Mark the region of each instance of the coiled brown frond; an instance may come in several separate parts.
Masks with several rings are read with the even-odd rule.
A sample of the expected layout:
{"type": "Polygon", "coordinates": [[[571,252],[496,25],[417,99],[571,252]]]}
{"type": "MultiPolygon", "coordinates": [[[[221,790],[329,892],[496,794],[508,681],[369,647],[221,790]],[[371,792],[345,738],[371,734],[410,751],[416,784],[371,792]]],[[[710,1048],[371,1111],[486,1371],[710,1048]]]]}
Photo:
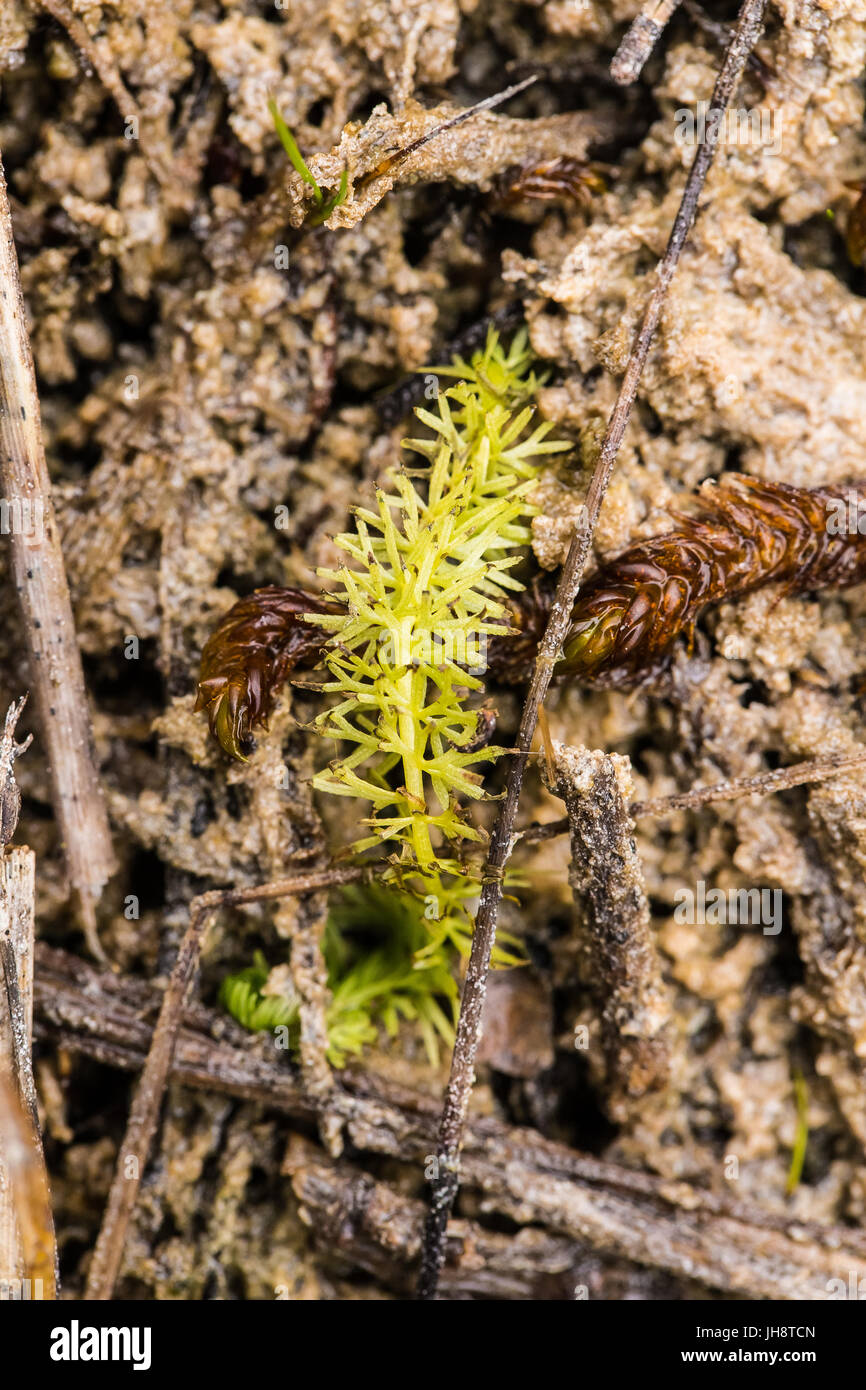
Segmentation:
{"type": "MultiPolygon", "coordinates": [[[[857,529],[858,506],[866,518],[865,487],[807,489],[759,481],[742,475],[729,475],[716,487],[703,490],[692,514],[677,516],[678,530],[635,544],[600,568],[578,595],[556,675],[559,679],[575,678],[598,686],[615,687],[639,684],[655,677],[668,661],[676,638],[683,633],[691,637],[699,612],[708,604],[734,598],[776,582],[787,594],[822,588],[841,588],[866,581],[866,536],[857,529]]],[[[543,630],[552,597],[552,586],[538,585],[513,618],[522,631],[510,650],[508,638],[491,645],[491,670],[501,679],[516,680],[529,678],[529,651],[543,630]]]]}
{"type": "Polygon", "coordinates": [[[296,667],[314,665],[326,636],[321,629],[304,622],[303,614],[336,612],[336,607],[315,594],[298,589],[269,586],[257,590],[234,605],[221,620],[203,648],[195,710],[206,709],[211,731],[230,755],[242,760],[254,728],[266,722],[279,688],[296,667]]]}

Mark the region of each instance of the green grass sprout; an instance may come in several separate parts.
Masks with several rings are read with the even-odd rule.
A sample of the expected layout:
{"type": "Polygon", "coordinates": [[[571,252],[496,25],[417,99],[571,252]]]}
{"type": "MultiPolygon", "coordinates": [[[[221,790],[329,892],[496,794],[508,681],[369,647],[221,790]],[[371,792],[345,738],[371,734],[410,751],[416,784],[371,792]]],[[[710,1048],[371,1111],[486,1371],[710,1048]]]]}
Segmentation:
{"type": "Polygon", "coordinates": [[[808,1089],[802,1073],[798,1069],[793,1076],[793,1086],[797,1117],[797,1123],[794,1144],[786,1184],[786,1195],[793,1195],[800,1183],[804,1166],[809,1136],[808,1111],[808,1089]]]}
{"type": "Polygon", "coordinates": [[[348,184],[348,170],[343,170],[337,191],[328,198],[325,194],[304,160],[296,140],[281,114],[274,99],[270,98],[268,102],[268,109],[283,147],[292,165],[307,185],[312,189],[316,210],[306,218],[308,225],[316,226],[326,221],[330,214],[346,199],[348,184]]]}

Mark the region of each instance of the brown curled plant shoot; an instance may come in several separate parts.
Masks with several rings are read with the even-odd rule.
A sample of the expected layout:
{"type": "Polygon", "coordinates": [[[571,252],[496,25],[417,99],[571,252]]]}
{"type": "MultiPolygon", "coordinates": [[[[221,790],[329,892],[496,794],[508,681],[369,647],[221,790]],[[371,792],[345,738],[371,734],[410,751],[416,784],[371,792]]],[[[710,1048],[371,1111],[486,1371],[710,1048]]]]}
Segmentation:
{"type": "MultiPolygon", "coordinates": [[[[437,1037],[451,1042],[457,995],[454,974],[469,949],[480,875],[475,854],[485,838],[468,813],[472,803],[489,798],[480,769],[508,751],[489,742],[495,718],[483,704],[484,676],[515,685],[528,679],[553,592],[542,576],[525,587],[515,570],[525,559],[541,461],[571,445],[549,438],[550,423],[536,423],[534,399],[541,384],[523,329],[506,349],[492,329],[482,350],[432,371],[454,383],[414,413],[422,429],[403,446],[422,466],[397,466],[370,505],[353,508],[354,527],[335,538],[346,563],[319,573],[324,593],[273,586],[255,591],[231,607],[203,648],[197,703],[224,749],[237,759],[247,756],[256,726],[265,725],[280,686],[300,668],[319,667],[330,702],[314,722],[315,732],[345,751],[313,778],[319,792],[358,799],[368,809],[353,853],[376,859],[380,882],[374,895],[355,890],[333,910],[324,950],[335,1003],[329,1024],[335,1060],[371,1041],[380,1022],[393,1032],[400,1017],[419,1021],[431,1059],[437,1037]],[[374,965],[353,953],[353,932],[381,927],[374,965]],[[347,1036],[340,1008],[356,1009],[347,1036]],[[412,976],[425,990],[405,990],[412,976]]],[[[800,488],[727,474],[718,485],[706,485],[671,532],[638,542],[597,569],[577,598],[555,678],[601,686],[630,686],[659,678],[680,635],[690,638],[703,607],[775,583],[784,594],[866,581],[866,538],[848,522],[852,504],[866,506],[862,488],[800,488]]],[[[274,1026],[267,966],[260,960],[224,985],[223,998],[247,1026],[274,1026]]],[[[522,960],[515,940],[501,933],[493,961],[501,967],[522,960]]],[[[295,1000],[283,1000],[294,1021],[295,1000]]]]}

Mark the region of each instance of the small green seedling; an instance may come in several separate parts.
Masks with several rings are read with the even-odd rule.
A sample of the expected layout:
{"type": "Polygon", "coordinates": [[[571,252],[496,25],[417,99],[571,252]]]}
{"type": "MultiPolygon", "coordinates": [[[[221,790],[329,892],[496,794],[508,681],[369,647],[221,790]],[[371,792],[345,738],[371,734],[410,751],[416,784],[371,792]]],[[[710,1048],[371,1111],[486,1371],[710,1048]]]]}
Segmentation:
{"type": "Polygon", "coordinates": [[[305,162],[294,136],[278,110],[275,100],[271,98],[268,102],[268,108],[282,144],[291,163],[307,185],[312,189],[316,208],[306,219],[308,226],[320,226],[346,198],[348,185],[348,174],[345,168],[342,173],[339,186],[335,193],[327,197],[305,162]]]}
{"type": "Polygon", "coordinates": [[[808,1143],[809,1133],[808,1111],[809,1105],[808,1089],[801,1072],[796,1070],[793,1076],[793,1086],[797,1117],[797,1121],[794,1144],[786,1184],[786,1192],[789,1197],[796,1191],[801,1181],[808,1143]]]}

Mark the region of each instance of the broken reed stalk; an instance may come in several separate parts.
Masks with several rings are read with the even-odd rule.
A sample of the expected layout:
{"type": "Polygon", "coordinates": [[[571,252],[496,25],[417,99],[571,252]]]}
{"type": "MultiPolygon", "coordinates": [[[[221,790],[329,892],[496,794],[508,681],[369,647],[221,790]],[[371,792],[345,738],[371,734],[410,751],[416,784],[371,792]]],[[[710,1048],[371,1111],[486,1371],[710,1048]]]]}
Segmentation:
{"type": "MultiPolygon", "coordinates": [[[[148,1054],[132,1104],[123,1143],[120,1148],[106,1208],[88,1272],[85,1298],[93,1302],[111,1299],[122,1259],[128,1223],[136,1202],[142,1176],[159,1119],[161,1105],[170,1071],[187,991],[198,964],[205,930],[216,910],[354,882],[364,876],[364,869],[349,866],[314,871],[246,889],[214,890],[191,900],[189,922],[164,996],[148,1054]]],[[[304,857],[304,850],[294,857],[304,857]]]]}
{"type": "Polygon", "coordinates": [[[18,1256],[14,1274],[0,1271],[0,1299],[24,1297],[52,1300],[56,1298],[56,1250],[47,1176],[40,1150],[34,1145],[32,1126],[8,1077],[0,1071],[0,1144],[4,1157],[4,1181],[8,1186],[13,1205],[18,1256]]]}
{"type": "Polygon", "coordinates": [[[640,14],[635,18],[612,59],[610,69],[612,78],[620,85],[626,86],[637,80],[667,24],[679,6],[682,0],[647,0],[640,14]]]}
{"type": "Polygon", "coordinates": [[[605,1067],[606,1106],[611,1119],[618,1124],[628,1121],[633,1101],[667,1085],[670,1073],[671,996],[664,982],[661,960],[652,931],[649,902],[626,797],[633,786],[628,758],[555,742],[552,746],[553,771],[545,773],[545,782],[567,805],[571,844],[570,878],[583,956],[588,957],[586,974],[598,1002],[605,1067]]]}
{"type": "MultiPolygon", "coordinates": [[[[33,852],[26,848],[15,848],[4,854],[0,864],[0,1072],[23,1110],[19,1056],[23,1046],[28,1048],[32,1025],[33,914],[35,881],[33,852]],[[16,956],[21,962],[20,979],[16,968],[16,956]]],[[[17,1125],[11,1133],[0,1132],[0,1288],[25,1278],[24,1253],[17,1219],[8,1143],[16,1143],[17,1125]]]]}
{"type": "MultiPolygon", "coordinates": [[[[703,139],[697,148],[666,250],[658,267],[656,284],[649,299],[606,430],[580,518],[576,524],[544,636],[540,642],[503,799],[491,836],[465,981],[449,1079],[440,1126],[435,1168],[417,1295],[422,1300],[434,1299],[445,1252],[445,1232],[459,1186],[458,1166],[464,1124],[472,1087],[486,986],[505,869],[515,840],[515,825],[521,788],[542,701],[546,695],[575,601],[602,502],[633,405],[640,377],[659,321],[664,300],[697,210],[698,201],[715,153],[715,141],[703,139]]],[[[719,127],[760,29],[766,0],[744,0],[713,92],[707,129],[719,127]]]]}
{"type": "MultiPolygon", "coordinates": [[[[57,1286],[57,1248],[32,1065],[34,874],[35,855],[25,847],[11,851],[2,864],[0,887],[0,956],[6,1000],[5,1023],[12,1054],[0,1057],[3,1083],[9,1082],[6,1064],[11,1062],[12,1113],[7,1112],[8,1131],[0,1123],[0,1160],[5,1171],[0,1202],[0,1299],[4,1281],[28,1280],[30,1297],[55,1299],[57,1286]],[[20,959],[25,968],[19,981],[16,961],[20,959]]],[[[5,1052],[5,1039],[0,1039],[0,1049],[5,1052]]]]}
{"type": "MultiPolygon", "coordinates": [[[[738,799],[751,795],[767,795],[783,790],[828,779],[842,771],[852,769],[866,762],[866,750],[848,754],[834,754],[748,777],[726,780],[710,786],[668,796],[630,803],[629,812],[633,819],[644,817],[662,818],[680,810],[697,809],[712,803],[738,799]]],[[[557,837],[569,831],[568,816],[550,822],[532,825],[519,837],[523,844],[536,843],[557,837]]]]}
{"type": "Polygon", "coordinates": [[[63,845],[71,888],[77,897],[91,950],[101,955],[96,933],[95,905],[115,866],[104,799],[94,759],[91,723],[65,568],[55,519],[40,423],[40,412],[3,167],[0,158],[0,475],[11,543],[12,572],[23,615],[31,675],[51,777],[55,812],[63,845]]]}
{"type": "Polygon", "coordinates": [[[21,797],[13,773],[14,760],[30,746],[30,736],[21,745],[14,741],[15,728],[27,696],[9,706],[0,747],[0,1082],[4,1090],[0,1105],[0,1299],[22,1297],[23,1281],[30,1281],[31,1297],[55,1298],[56,1249],[32,1065],[32,1052],[35,873],[35,854],[26,846],[7,847],[16,830],[21,797]],[[41,1280],[32,1294],[33,1280],[41,1280]]]}

